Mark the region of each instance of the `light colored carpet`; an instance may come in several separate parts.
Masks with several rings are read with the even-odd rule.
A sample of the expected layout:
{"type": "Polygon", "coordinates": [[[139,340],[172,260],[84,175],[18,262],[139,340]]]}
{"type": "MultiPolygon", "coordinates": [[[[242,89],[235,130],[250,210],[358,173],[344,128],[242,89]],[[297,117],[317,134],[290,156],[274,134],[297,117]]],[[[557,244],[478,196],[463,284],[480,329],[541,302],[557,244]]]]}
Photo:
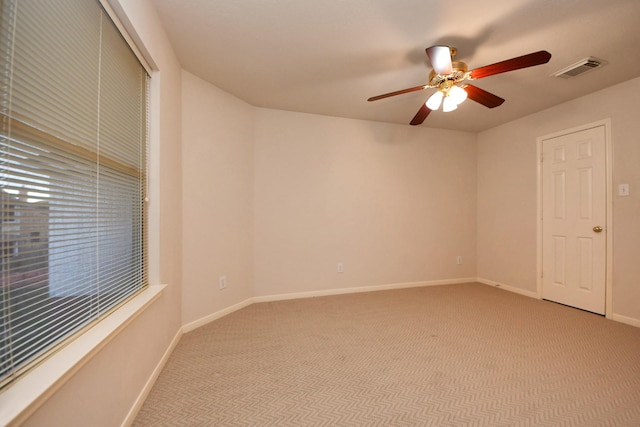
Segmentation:
{"type": "Polygon", "coordinates": [[[255,304],[183,335],[133,424],[139,426],[562,426],[640,426],[640,328],[617,323],[593,314],[549,302],[536,300],[480,284],[458,284],[255,304]]]}

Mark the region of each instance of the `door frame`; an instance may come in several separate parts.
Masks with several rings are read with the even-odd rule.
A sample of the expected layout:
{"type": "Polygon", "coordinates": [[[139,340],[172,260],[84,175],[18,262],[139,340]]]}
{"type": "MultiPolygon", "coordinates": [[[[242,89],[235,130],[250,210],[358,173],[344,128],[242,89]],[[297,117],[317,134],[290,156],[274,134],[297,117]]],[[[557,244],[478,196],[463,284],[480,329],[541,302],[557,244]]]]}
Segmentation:
{"type": "Polygon", "coordinates": [[[536,155],[537,169],[537,280],[537,298],[542,299],[543,290],[542,271],[542,247],[543,239],[542,206],[543,202],[542,145],[545,140],[602,126],[605,134],[605,176],[606,210],[605,273],[605,318],[612,318],[612,271],[613,213],[613,194],[612,161],[611,118],[601,120],[537,137],[537,151],[536,155]]]}

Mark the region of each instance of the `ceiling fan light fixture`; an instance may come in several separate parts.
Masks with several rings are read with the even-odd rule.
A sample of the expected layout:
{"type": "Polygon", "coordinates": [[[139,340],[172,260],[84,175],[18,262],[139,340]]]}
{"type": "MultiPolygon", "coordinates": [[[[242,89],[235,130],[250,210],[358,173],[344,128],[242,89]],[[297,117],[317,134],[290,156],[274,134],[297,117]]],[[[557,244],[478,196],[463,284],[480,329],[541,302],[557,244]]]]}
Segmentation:
{"type": "Polygon", "coordinates": [[[548,51],[542,50],[469,70],[466,63],[459,61],[452,61],[456,53],[456,48],[438,45],[427,48],[426,53],[432,66],[427,84],[387,93],[369,98],[366,101],[373,101],[420,90],[431,88],[437,89],[421,107],[409,123],[414,126],[422,124],[431,112],[438,109],[442,105],[444,113],[456,110],[458,106],[468,98],[488,108],[494,108],[503,104],[505,100],[472,84],[462,83],[468,80],[475,80],[499,74],[539,65],[546,64],[551,59],[551,55],[548,51]]]}
{"type": "Polygon", "coordinates": [[[448,96],[444,98],[443,103],[443,112],[448,112],[456,110],[458,104],[450,97],[448,96]]]}
{"type": "Polygon", "coordinates": [[[435,92],[434,92],[425,103],[426,107],[433,111],[437,110],[440,106],[441,103],[444,96],[443,92],[439,90],[435,92]]]}
{"type": "Polygon", "coordinates": [[[467,92],[462,88],[458,86],[455,85],[450,88],[448,97],[450,98],[458,105],[465,101],[467,97],[467,92]]]}

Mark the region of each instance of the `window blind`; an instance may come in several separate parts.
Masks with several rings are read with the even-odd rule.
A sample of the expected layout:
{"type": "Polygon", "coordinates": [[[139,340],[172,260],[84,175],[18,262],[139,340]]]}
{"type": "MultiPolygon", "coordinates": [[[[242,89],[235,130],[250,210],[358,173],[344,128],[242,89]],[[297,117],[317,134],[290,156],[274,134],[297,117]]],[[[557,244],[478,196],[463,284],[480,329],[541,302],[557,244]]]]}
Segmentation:
{"type": "Polygon", "coordinates": [[[102,318],[121,303],[146,286],[144,191],[146,187],[147,95],[148,75],[97,0],[2,0],[0,27],[0,219],[1,267],[0,312],[0,386],[6,385],[64,342],[102,318]]]}

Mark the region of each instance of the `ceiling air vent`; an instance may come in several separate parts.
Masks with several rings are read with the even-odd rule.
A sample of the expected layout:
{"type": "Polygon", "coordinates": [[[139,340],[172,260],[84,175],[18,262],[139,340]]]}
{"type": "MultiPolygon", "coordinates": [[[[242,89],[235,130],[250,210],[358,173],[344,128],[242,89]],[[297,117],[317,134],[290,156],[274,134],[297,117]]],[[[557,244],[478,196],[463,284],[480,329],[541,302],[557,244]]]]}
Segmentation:
{"type": "Polygon", "coordinates": [[[592,57],[588,57],[581,60],[567,67],[552,74],[553,76],[557,77],[566,78],[570,78],[575,77],[602,66],[606,64],[606,62],[600,59],[592,57]]]}

